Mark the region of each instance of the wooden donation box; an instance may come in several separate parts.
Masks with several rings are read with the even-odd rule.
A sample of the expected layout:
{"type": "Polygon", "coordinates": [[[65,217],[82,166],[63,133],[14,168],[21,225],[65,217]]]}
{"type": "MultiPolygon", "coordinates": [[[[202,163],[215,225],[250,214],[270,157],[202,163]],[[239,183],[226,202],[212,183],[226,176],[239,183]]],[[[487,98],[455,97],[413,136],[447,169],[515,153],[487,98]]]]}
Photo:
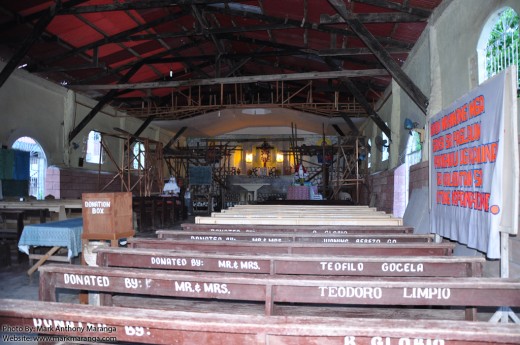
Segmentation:
{"type": "Polygon", "coordinates": [[[83,232],[82,239],[95,240],[109,240],[113,241],[123,238],[134,236],[132,210],[132,196],[131,192],[115,192],[113,193],[82,193],[82,200],[83,232]]]}

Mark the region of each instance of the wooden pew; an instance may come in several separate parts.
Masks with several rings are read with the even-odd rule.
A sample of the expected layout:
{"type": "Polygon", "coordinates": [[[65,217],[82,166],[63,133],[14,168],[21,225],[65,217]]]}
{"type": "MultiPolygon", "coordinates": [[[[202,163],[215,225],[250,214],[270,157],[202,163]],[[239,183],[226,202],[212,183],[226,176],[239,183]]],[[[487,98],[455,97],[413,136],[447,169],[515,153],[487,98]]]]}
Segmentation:
{"type": "Polygon", "coordinates": [[[273,242],[217,241],[207,242],[184,240],[137,238],[128,238],[128,246],[132,248],[150,248],[189,251],[194,251],[237,254],[237,253],[262,254],[296,254],[365,256],[369,255],[392,256],[445,256],[452,255],[455,245],[451,243],[414,243],[392,244],[367,244],[333,243],[293,242],[280,243],[273,242]]]}
{"type": "Polygon", "coordinates": [[[234,208],[224,209],[219,212],[214,212],[210,215],[277,215],[303,215],[301,216],[309,215],[318,216],[323,214],[328,215],[341,216],[339,215],[349,216],[353,216],[357,215],[362,216],[368,215],[378,217],[391,217],[393,216],[382,211],[370,210],[366,209],[356,210],[341,209],[319,208],[293,209],[287,209],[284,207],[277,207],[270,209],[232,209],[234,208]]]}
{"type": "Polygon", "coordinates": [[[199,216],[195,217],[195,223],[200,224],[255,224],[278,225],[353,225],[364,226],[402,225],[402,218],[382,217],[377,218],[368,216],[364,217],[328,217],[324,218],[319,216],[306,218],[296,216],[279,218],[271,217],[252,217],[248,218],[230,217],[203,217],[199,216]]]}
{"type": "Polygon", "coordinates": [[[400,225],[398,226],[337,226],[310,225],[287,225],[251,224],[247,225],[241,224],[206,224],[182,223],[181,228],[186,231],[226,232],[237,233],[252,233],[271,232],[306,233],[329,234],[349,234],[362,233],[366,234],[371,233],[414,233],[414,227],[400,225]]]}
{"type": "Polygon", "coordinates": [[[335,234],[331,235],[315,234],[282,233],[282,234],[273,233],[249,234],[240,233],[232,234],[209,234],[205,232],[170,230],[157,230],[156,233],[159,239],[189,240],[196,241],[237,241],[278,243],[293,242],[332,243],[352,243],[375,244],[386,243],[390,244],[394,243],[429,243],[433,242],[435,238],[433,234],[373,234],[335,234]]]}
{"type": "MultiPolygon", "coordinates": [[[[101,267],[47,265],[40,268],[40,285],[39,296],[41,301],[56,301],[56,289],[62,288],[76,290],[94,291],[106,293],[105,303],[111,303],[110,294],[124,294],[162,296],[229,301],[259,302],[265,306],[265,315],[276,315],[275,303],[303,304],[319,308],[324,304],[342,306],[389,306],[412,307],[481,307],[520,307],[520,279],[459,277],[393,277],[381,278],[351,277],[346,281],[344,277],[288,276],[265,276],[252,274],[199,272],[101,267]]],[[[476,314],[467,312],[465,317],[476,321],[476,314]]],[[[149,305],[140,299],[138,305],[149,305]]]]}
{"type": "Polygon", "coordinates": [[[286,205],[288,204],[280,205],[254,204],[247,204],[243,205],[235,205],[226,209],[231,212],[250,211],[260,211],[279,210],[281,209],[289,211],[314,210],[339,211],[340,212],[384,212],[382,211],[377,211],[377,208],[366,205],[286,205]]]}
{"type": "Polygon", "coordinates": [[[215,212],[211,213],[211,216],[236,216],[234,215],[241,216],[278,216],[317,216],[323,215],[338,216],[370,216],[377,217],[390,218],[393,216],[382,211],[350,211],[334,210],[320,209],[288,210],[281,208],[266,210],[242,210],[224,209],[219,212],[215,212]]]}
{"type": "Polygon", "coordinates": [[[261,224],[284,225],[396,225],[402,225],[402,219],[364,206],[301,206],[288,207],[277,205],[272,205],[260,206],[255,205],[251,206],[240,206],[212,213],[210,217],[195,217],[195,223],[200,224],[261,224]]]}
{"type": "Polygon", "coordinates": [[[520,343],[520,328],[513,324],[495,324],[480,322],[455,321],[416,320],[412,323],[408,320],[372,319],[370,323],[365,319],[352,318],[347,321],[337,317],[281,316],[233,315],[218,313],[200,313],[173,311],[135,309],[116,307],[98,307],[85,305],[19,300],[0,300],[0,324],[2,324],[4,335],[10,336],[29,337],[29,341],[34,339],[34,334],[61,335],[93,337],[114,337],[121,342],[135,342],[149,344],[171,344],[174,338],[177,345],[206,344],[223,344],[246,345],[255,344],[292,345],[297,344],[304,345],[319,344],[334,345],[379,344],[383,345],[406,344],[456,345],[479,345],[492,344],[511,345],[520,343]],[[78,331],[78,327],[83,327],[82,332],[78,331]]]}
{"type": "Polygon", "coordinates": [[[97,257],[97,265],[104,267],[122,267],[213,272],[229,272],[280,275],[316,275],[339,276],[384,276],[441,277],[480,277],[485,259],[476,257],[427,257],[423,256],[409,257],[372,257],[368,256],[362,257],[291,255],[269,255],[265,254],[251,255],[218,254],[210,253],[169,251],[167,250],[101,247],[95,250],[97,257]]]}

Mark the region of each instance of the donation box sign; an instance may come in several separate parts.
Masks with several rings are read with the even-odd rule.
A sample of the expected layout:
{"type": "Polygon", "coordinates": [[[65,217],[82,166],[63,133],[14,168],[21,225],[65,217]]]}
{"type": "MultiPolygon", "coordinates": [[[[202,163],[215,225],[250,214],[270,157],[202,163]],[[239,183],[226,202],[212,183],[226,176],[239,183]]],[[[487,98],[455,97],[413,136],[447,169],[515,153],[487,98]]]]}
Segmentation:
{"type": "Polygon", "coordinates": [[[500,232],[516,234],[518,221],[518,158],[516,80],[516,68],[512,67],[487,81],[429,119],[431,231],[486,253],[489,258],[495,259],[500,258],[500,232]]]}

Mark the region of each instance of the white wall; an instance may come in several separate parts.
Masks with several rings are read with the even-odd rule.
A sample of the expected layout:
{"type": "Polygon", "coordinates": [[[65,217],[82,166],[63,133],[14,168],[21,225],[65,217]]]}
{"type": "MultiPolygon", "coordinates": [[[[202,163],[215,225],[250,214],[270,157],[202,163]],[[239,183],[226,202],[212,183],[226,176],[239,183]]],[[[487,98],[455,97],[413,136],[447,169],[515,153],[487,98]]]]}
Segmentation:
{"type": "MultiPolygon", "coordinates": [[[[22,136],[29,136],[36,140],[43,148],[49,164],[61,167],[78,167],[78,160],[83,154],[82,150],[83,140],[88,136],[88,132],[94,129],[108,133],[116,133],[114,127],[121,128],[133,134],[140,126],[142,121],[133,118],[119,117],[125,114],[117,113],[112,107],[106,107],[94,117],[82,131],[72,140],[81,146],[75,151],[68,143],[68,134],[89,112],[98,102],[88,98],[46,80],[30,74],[23,70],[15,70],[0,90],[0,144],[10,147],[16,139],[22,136]]],[[[140,136],[166,143],[175,134],[153,126],[149,126],[140,136]]],[[[123,140],[108,138],[110,149],[114,152],[116,162],[120,162],[120,152],[123,140]]],[[[101,168],[105,171],[116,171],[115,167],[107,158],[107,163],[101,168]]],[[[84,169],[98,170],[97,165],[85,163],[84,169]]],[[[0,69],[4,68],[4,63],[0,62],[0,69]]]]}
{"type": "MultiPolygon", "coordinates": [[[[477,81],[478,67],[475,62],[477,44],[484,26],[491,14],[504,7],[510,7],[520,14],[520,0],[445,0],[435,11],[421,37],[417,42],[403,67],[405,72],[422,91],[430,101],[428,116],[436,113],[476,86],[477,81]]],[[[404,92],[400,89],[392,89],[391,95],[381,107],[378,112],[383,119],[389,122],[390,126],[396,133],[392,133],[394,138],[402,131],[400,138],[392,141],[390,166],[376,162],[374,171],[397,167],[399,163],[398,157],[406,150],[406,132],[400,130],[403,126],[405,118],[409,118],[422,128],[426,122],[426,117],[404,92]],[[400,105],[391,107],[392,102],[400,105]]],[[[374,124],[366,130],[369,137],[381,132],[374,124]]]]}
{"type": "MultiPolygon", "coordinates": [[[[432,16],[426,29],[412,51],[403,68],[405,72],[423,92],[430,101],[428,115],[435,114],[478,85],[477,45],[482,31],[486,23],[492,14],[507,6],[512,8],[520,15],[520,0],[445,0],[438,8],[432,16]]],[[[380,105],[380,114],[385,120],[390,119],[392,123],[391,128],[402,128],[404,121],[407,117],[420,124],[419,127],[424,127],[427,118],[400,88],[394,88],[386,103],[395,106],[380,105]]],[[[520,242],[511,236],[510,241],[510,276],[520,277],[520,242]]],[[[393,140],[391,154],[398,156],[407,149],[404,130],[399,140],[393,140]]],[[[497,263],[488,262],[485,268],[485,275],[498,275],[497,263]]],[[[478,255],[480,254],[463,246],[457,246],[456,255],[478,255]]],[[[391,159],[389,168],[394,168],[400,164],[395,158],[391,159]]],[[[423,159],[428,160],[428,147],[423,147],[423,159]]],[[[376,164],[376,170],[386,168],[383,164],[376,164]]],[[[373,133],[378,131],[372,126],[373,133]]]]}

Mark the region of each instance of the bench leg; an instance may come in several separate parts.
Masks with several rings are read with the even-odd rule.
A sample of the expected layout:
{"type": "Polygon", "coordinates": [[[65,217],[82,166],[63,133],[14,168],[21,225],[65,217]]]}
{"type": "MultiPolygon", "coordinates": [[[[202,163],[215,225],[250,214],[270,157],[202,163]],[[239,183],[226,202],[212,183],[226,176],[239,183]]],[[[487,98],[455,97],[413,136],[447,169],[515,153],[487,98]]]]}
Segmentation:
{"type": "Polygon", "coordinates": [[[112,295],[111,293],[99,293],[99,302],[101,306],[113,306],[112,295]]]}
{"type": "Polygon", "coordinates": [[[465,310],[465,320],[470,321],[477,321],[477,308],[473,307],[466,307],[465,310]]]}
{"type": "Polygon", "coordinates": [[[265,315],[267,316],[271,316],[273,313],[273,299],[272,284],[271,286],[270,284],[266,286],[265,306],[265,315]]]}
{"type": "Polygon", "coordinates": [[[48,274],[42,274],[40,275],[39,284],[39,300],[42,301],[56,302],[56,290],[54,282],[50,277],[52,277],[48,274]]]}
{"type": "MultiPolygon", "coordinates": [[[[23,231],[24,225],[24,213],[22,212],[23,213],[19,213],[17,219],[17,243],[19,242],[23,231]]],[[[19,264],[22,263],[23,259],[24,259],[24,255],[21,251],[17,251],[17,259],[19,264]]]]}

